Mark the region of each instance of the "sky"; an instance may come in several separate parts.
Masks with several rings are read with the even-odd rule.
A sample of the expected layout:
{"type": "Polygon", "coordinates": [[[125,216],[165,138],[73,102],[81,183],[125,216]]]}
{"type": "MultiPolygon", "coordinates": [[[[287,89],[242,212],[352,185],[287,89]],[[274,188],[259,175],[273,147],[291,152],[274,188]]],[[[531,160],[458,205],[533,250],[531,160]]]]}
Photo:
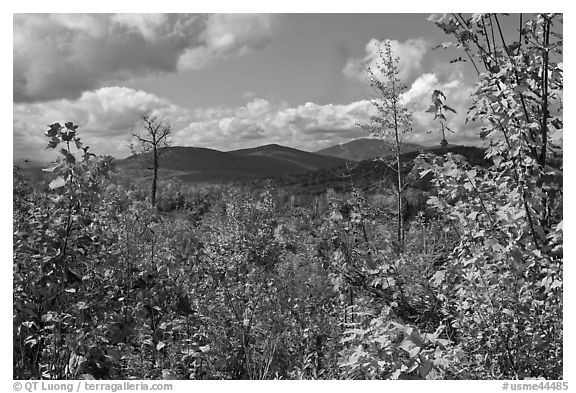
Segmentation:
{"type": "Polygon", "coordinates": [[[378,45],[390,39],[395,55],[400,56],[400,76],[408,88],[403,101],[413,114],[413,128],[404,141],[430,146],[440,143],[441,136],[431,114],[425,113],[433,90],[440,89],[447,95],[447,103],[458,112],[448,117],[448,126],[455,132],[446,137],[451,144],[479,144],[478,125],[464,123],[476,72],[469,63],[448,63],[463,53],[432,48],[451,39],[427,20],[429,14],[370,14],[13,14],[13,158],[53,159],[55,153],[45,149],[46,139],[43,134],[49,123],[71,121],[80,125],[79,135],[94,153],[125,157],[130,155],[131,134],[138,129],[138,121],[144,113],[155,114],[172,126],[172,145],[206,147],[226,151],[274,143],[309,151],[314,151],[370,135],[357,124],[366,122],[374,110],[369,100],[374,96],[363,75],[367,66],[375,66],[378,45]]]}

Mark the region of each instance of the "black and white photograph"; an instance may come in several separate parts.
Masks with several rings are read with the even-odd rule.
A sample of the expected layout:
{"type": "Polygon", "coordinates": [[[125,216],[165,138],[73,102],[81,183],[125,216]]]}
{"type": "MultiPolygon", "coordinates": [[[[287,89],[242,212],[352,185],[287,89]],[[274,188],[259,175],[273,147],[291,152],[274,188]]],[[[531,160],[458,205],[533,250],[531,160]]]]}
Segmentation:
{"type": "Polygon", "coordinates": [[[563,161],[563,13],[498,13],[332,13],[327,5],[323,13],[13,13],[12,254],[12,375],[14,391],[84,391],[113,389],[96,381],[116,381],[128,390],[171,390],[167,381],[188,381],[186,391],[195,391],[195,380],[498,380],[493,390],[567,390],[564,372],[563,161]]]}

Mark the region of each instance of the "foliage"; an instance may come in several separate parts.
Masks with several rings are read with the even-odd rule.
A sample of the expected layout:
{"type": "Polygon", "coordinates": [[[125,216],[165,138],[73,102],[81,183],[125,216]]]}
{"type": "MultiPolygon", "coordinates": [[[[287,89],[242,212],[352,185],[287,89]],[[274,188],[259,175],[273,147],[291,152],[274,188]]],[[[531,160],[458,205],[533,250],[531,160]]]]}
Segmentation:
{"type": "Polygon", "coordinates": [[[405,325],[396,321],[392,315],[389,308],[384,307],[377,316],[367,312],[360,315],[364,318],[359,322],[351,325],[345,332],[342,342],[350,344],[341,353],[343,360],[340,366],[344,377],[348,379],[442,379],[448,376],[463,355],[463,351],[449,340],[440,338],[444,326],[440,325],[434,333],[423,333],[416,327],[405,325]]]}
{"type": "Polygon", "coordinates": [[[101,220],[96,204],[102,189],[102,180],[111,169],[111,157],[94,158],[76,135],[77,126],[70,122],[62,126],[55,122],[45,134],[49,139],[48,148],[56,148],[63,144],[67,147],[60,150],[61,158],[45,171],[53,172],[54,178],[50,184],[51,191],[46,195],[40,196],[33,190],[29,200],[23,195],[15,194],[14,237],[14,363],[15,378],[53,378],[73,375],[79,371],[68,366],[80,356],[87,362],[95,361],[99,354],[98,343],[84,327],[91,322],[90,311],[92,306],[100,307],[96,301],[94,290],[99,281],[94,279],[102,265],[97,261],[102,260],[114,261],[114,256],[104,251],[103,246],[113,241],[113,235],[107,232],[101,220]],[[71,152],[71,142],[82,153],[81,160],[71,152]]]}
{"type": "Polygon", "coordinates": [[[486,21],[498,23],[498,16],[478,14],[466,19],[459,15],[436,21],[437,25],[454,35],[470,56],[479,56],[488,71],[480,75],[469,117],[483,122],[482,138],[492,138],[486,155],[494,164],[488,168],[470,167],[462,157],[450,155],[430,161],[424,166],[425,172],[434,173],[434,184],[439,193],[430,202],[460,239],[446,270],[439,273],[436,282],[442,289],[441,299],[457,316],[454,323],[460,332],[460,338],[469,349],[468,372],[483,378],[560,377],[562,368],[562,255],[555,240],[562,227],[562,163],[561,148],[551,129],[561,127],[561,112],[554,117],[548,108],[561,108],[562,72],[556,62],[561,53],[562,35],[551,31],[555,21],[562,21],[556,14],[542,14],[521,26],[519,41],[507,45],[501,34],[502,46],[498,47],[484,29],[486,21]],[[476,44],[478,52],[471,52],[472,43],[476,44]]]}
{"type": "MultiPolygon", "coordinates": [[[[497,47],[491,31],[499,32],[497,15],[477,14],[467,18],[457,15],[436,21],[472,58],[484,63],[486,71],[480,74],[468,120],[481,123],[483,138],[490,143],[486,150],[450,146],[423,154],[398,170],[407,179],[418,173],[422,179],[401,184],[404,241],[397,242],[397,200],[369,176],[397,176],[385,163],[360,163],[339,177],[347,186],[298,194],[279,180],[256,184],[199,188],[164,180],[153,207],[148,202],[149,187],[114,171],[112,158],[94,156],[77,136],[77,125],[53,123],[46,132],[49,148],[60,148],[60,159],[46,170],[51,180],[48,190],[35,189],[15,171],[13,195],[13,371],[14,379],[429,379],[562,378],[563,197],[562,184],[562,102],[561,35],[553,29],[560,16],[541,14],[523,24],[519,42],[497,47]]],[[[447,108],[444,93],[435,91],[430,112],[443,123],[447,108]]],[[[333,176],[324,172],[305,177],[312,185],[316,176],[333,176]]]]}

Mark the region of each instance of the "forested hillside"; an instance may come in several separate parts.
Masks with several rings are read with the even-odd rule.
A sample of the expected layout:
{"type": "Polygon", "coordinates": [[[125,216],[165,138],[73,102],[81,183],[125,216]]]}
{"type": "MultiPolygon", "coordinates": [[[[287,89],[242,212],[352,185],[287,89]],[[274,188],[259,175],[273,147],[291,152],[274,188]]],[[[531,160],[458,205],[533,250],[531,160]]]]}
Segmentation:
{"type": "MultiPolygon", "coordinates": [[[[159,159],[159,165],[165,173],[165,177],[169,177],[186,182],[209,181],[217,182],[280,176],[286,174],[295,174],[340,166],[346,164],[346,160],[306,152],[277,145],[269,145],[256,148],[227,152],[218,151],[213,149],[175,146],[165,148],[159,159]]],[[[118,162],[118,168],[133,176],[147,176],[152,166],[151,154],[144,153],[131,156],[118,162]]]]}
{"type": "MultiPolygon", "coordinates": [[[[48,190],[35,189],[20,168],[13,171],[13,378],[21,379],[563,379],[563,123],[562,15],[542,14],[522,20],[518,41],[502,42],[497,26],[494,14],[451,15],[431,20],[479,71],[467,120],[477,122],[479,148],[451,146],[401,154],[386,159],[332,167],[333,161],[319,171],[232,184],[189,183],[160,177],[152,203],[150,177],[137,178],[82,142],[82,128],[68,119],[56,119],[45,132],[47,147],[59,151],[60,159],[45,169],[50,179],[48,190]]],[[[226,171],[240,171],[242,165],[267,176],[273,160],[260,150],[228,152],[215,161],[226,171]]],[[[435,90],[428,113],[444,129],[451,98],[435,90]]],[[[210,168],[200,148],[186,157],[210,168]]],[[[297,157],[299,167],[325,165],[318,162],[297,157]]],[[[159,169],[168,164],[169,155],[160,158],[159,169]]],[[[295,166],[284,158],[281,165],[295,166]]]]}
{"type": "MultiPolygon", "coordinates": [[[[318,154],[356,161],[362,161],[376,158],[380,158],[390,156],[393,154],[390,144],[376,138],[366,139],[368,138],[364,138],[323,149],[317,152],[318,154]]],[[[401,153],[407,153],[424,149],[426,149],[423,146],[404,143],[401,147],[401,153]]]]}

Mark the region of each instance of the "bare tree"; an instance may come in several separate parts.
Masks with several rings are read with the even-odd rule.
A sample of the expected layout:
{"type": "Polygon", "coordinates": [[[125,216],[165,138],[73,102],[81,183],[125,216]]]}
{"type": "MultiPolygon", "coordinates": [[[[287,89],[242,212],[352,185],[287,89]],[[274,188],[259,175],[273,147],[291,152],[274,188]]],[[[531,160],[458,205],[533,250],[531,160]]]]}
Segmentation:
{"type": "Polygon", "coordinates": [[[171,125],[164,122],[155,115],[147,114],[142,116],[142,120],[140,126],[141,130],[132,134],[133,137],[136,138],[144,153],[152,153],[153,167],[153,176],[151,188],[151,205],[155,207],[156,201],[156,197],[159,162],[159,157],[165,150],[165,148],[170,146],[171,142],[169,138],[172,130],[171,125]]]}

